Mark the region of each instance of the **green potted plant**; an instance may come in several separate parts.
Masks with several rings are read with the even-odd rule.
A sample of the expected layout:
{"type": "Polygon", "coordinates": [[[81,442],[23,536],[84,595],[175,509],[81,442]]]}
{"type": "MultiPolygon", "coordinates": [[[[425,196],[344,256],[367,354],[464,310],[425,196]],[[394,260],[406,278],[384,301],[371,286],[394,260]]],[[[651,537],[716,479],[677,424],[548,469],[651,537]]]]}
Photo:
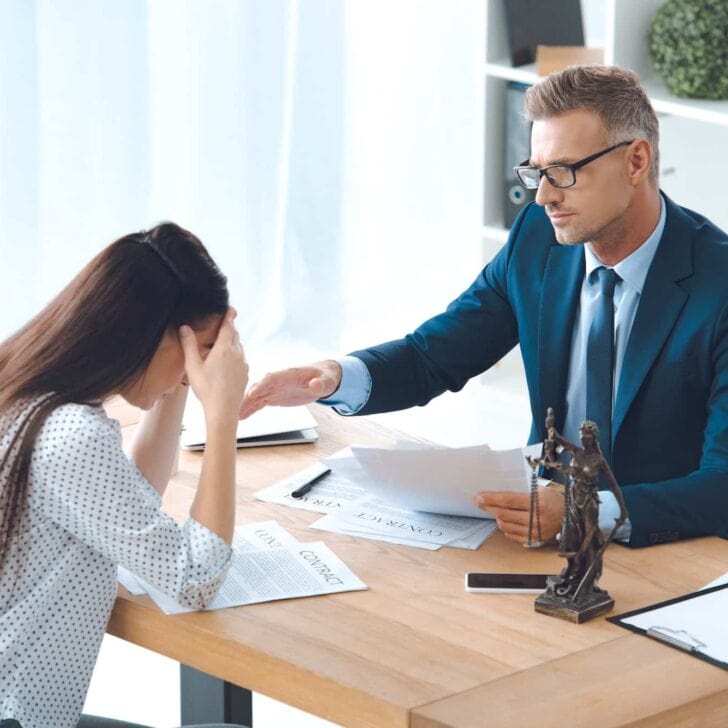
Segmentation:
{"type": "Polygon", "coordinates": [[[658,9],[651,22],[649,38],[649,51],[655,69],[664,81],[668,91],[677,96],[708,99],[728,99],[728,0],[666,0],[658,9]]]}

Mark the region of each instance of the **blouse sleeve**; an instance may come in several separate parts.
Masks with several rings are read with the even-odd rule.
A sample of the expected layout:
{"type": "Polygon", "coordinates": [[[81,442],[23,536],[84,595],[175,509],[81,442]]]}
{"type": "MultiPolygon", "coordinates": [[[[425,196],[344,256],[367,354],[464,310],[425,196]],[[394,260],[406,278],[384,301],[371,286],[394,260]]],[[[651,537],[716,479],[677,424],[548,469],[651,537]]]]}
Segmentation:
{"type": "Polygon", "coordinates": [[[31,463],[28,503],[30,507],[39,511],[56,524],[110,560],[125,567],[183,605],[200,610],[212,599],[222,582],[231,558],[231,547],[217,535],[190,517],[181,528],[173,518],[161,510],[161,498],[123,451],[119,425],[99,407],[72,404],[59,407],[48,416],[37,437],[31,463]]]}

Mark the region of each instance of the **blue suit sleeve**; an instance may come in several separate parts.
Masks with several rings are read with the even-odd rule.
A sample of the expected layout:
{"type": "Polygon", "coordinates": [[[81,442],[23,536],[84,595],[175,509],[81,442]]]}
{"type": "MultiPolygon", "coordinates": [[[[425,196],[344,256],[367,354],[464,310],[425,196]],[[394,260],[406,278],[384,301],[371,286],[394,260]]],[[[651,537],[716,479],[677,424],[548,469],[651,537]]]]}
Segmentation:
{"type": "Polygon", "coordinates": [[[509,266],[523,214],[514,226],[509,241],[484,269],[468,289],[450,304],[445,312],[430,319],[404,338],[351,353],[364,362],[371,376],[372,388],[368,401],[356,414],[367,414],[399,410],[417,405],[421,406],[445,391],[459,391],[469,379],[486,370],[498,361],[518,343],[518,324],[509,299],[508,284],[509,266]]]}

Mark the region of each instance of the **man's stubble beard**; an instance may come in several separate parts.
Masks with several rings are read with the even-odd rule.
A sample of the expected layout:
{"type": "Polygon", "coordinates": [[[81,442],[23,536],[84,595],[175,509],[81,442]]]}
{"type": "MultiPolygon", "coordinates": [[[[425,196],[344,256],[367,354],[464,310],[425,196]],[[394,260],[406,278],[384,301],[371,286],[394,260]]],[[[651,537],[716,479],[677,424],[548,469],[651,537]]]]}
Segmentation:
{"type": "Polygon", "coordinates": [[[600,241],[611,236],[609,232],[614,233],[610,228],[616,228],[617,219],[613,219],[600,227],[588,229],[560,230],[553,226],[555,236],[558,243],[563,246],[582,245],[588,242],[600,241]]]}
{"type": "Polygon", "coordinates": [[[560,245],[567,246],[582,245],[592,239],[592,236],[583,234],[579,231],[567,231],[554,228],[554,233],[557,241],[560,245]]]}

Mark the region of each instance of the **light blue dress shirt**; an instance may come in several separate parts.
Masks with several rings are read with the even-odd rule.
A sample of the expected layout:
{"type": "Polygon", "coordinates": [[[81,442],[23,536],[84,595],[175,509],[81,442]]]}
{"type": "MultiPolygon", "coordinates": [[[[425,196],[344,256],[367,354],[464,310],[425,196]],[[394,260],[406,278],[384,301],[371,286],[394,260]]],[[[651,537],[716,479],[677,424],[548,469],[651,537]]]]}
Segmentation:
{"type": "MultiPolygon", "coordinates": [[[[624,356],[645,280],[664,230],[666,215],[666,207],[661,195],[661,210],[657,226],[640,247],[613,267],[620,278],[614,289],[615,361],[613,388],[613,409],[618,388],[624,356]]],[[[566,414],[563,433],[565,438],[573,442],[579,442],[579,426],[586,418],[586,355],[588,335],[592,322],[598,295],[598,283],[589,281],[590,274],[603,264],[593,252],[591,244],[587,243],[584,247],[585,261],[585,273],[580,295],[580,303],[575,316],[566,398],[566,414]]],[[[619,514],[619,507],[615,497],[611,491],[601,491],[600,527],[606,534],[610,533],[619,514]]],[[[621,540],[628,540],[631,534],[631,524],[628,519],[615,536],[621,540]]]]}
{"type": "MultiPolygon", "coordinates": [[[[661,208],[658,222],[652,233],[638,249],[613,267],[620,278],[614,290],[615,322],[615,361],[613,397],[616,397],[625,352],[646,277],[665,227],[666,209],[664,199],[660,196],[661,208]]],[[[585,258],[585,274],[574,324],[566,398],[566,415],[563,436],[573,442],[579,442],[579,426],[586,417],[586,346],[599,286],[589,282],[589,275],[596,268],[603,265],[593,251],[590,242],[583,246],[585,258]]],[[[347,356],[337,360],[343,370],[339,389],[328,398],[319,401],[332,407],[341,414],[353,415],[367,403],[371,390],[371,376],[365,364],[357,357],[347,356]]],[[[615,496],[609,491],[600,491],[600,528],[606,536],[610,533],[619,514],[619,508],[615,496]]],[[[621,540],[628,540],[631,534],[631,524],[628,519],[615,536],[621,540]]]]}
{"type": "Polygon", "coordinates": [[[345,356],[336,360],[341,367],[342,375],[338,389],[327,398],[319,400],[320,403],[331,406],[340,414],[345,415],[356,414],[367,402],[371,392],[372,383],[370,373],[367,367],[361,359],[351,356],[345,356]]]}

